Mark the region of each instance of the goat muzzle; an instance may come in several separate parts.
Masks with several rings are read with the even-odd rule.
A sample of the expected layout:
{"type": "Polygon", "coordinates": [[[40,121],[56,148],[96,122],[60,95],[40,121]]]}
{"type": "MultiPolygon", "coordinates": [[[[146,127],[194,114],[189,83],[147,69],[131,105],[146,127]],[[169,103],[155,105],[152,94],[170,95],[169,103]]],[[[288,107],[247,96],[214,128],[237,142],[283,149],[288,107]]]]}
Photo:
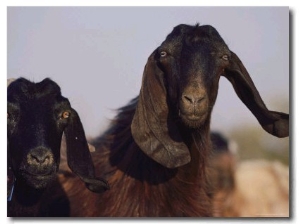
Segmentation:
{"type": "Polygon", "coordinates": [[[197,89],[190,88],[183,92],[181,96],[179,104],[179,114],[184,124],[185,124],[190,127],[196,128],[200,126],[206,118],[207,115],[209,110],[209,103],[208,98],[206,93],[197,89]]]}

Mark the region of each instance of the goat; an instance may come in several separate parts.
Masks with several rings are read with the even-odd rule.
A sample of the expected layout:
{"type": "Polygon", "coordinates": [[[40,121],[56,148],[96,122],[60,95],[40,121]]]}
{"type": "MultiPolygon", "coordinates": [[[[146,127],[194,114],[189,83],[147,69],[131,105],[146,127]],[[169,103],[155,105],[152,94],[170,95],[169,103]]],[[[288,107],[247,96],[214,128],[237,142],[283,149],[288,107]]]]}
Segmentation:
{"type": "Polygon", "coordinates": [[[88,189],[94,192],[102,192],[108,188],[107,182],[103,179],[95,177],[94,168],[81,122],[78,114],[71,106],[67,98],[61,95],[60,87],[53,81],[47,78],[38,83],[31,82],[24,78],[19,78],[8,85],[7,94],[7,130],[8,148],[7,155],[9,196],[8,205],[8,216],[68,216],[68,201],[63,199],[63,197],[54,199],[54,191],[59,192],[63,195],[63,190],[56,179],[60,160],[60,146],[63,133],[66,137],[68,165],[74,173],[78,175],[85,184],[88,189]]]}
{"type": "Polygon", "coordinates": [[[70,178],[64,187],[71,202],[71,216],[107,216],[120,217],[196,216],[212,216],[212,203],[208,193],[206,172],[207,158],[211,151],[210,128],[211,113],[217,96],[219,79],[221,75],[225,76],[232,84],[238,96],[254,115],[264,129],[271,134],[280,137],[289,136],[289,115],[284,113],[269,111],[262,100],[248,73],[236,54],[229,49],[215,28],[209,25],[197,26],[183,25],[176,26],[166,39],[149,57],[145,67],[139,96],[135,98],[126,106],[120,109],[116,117],[107,131],[92,142],[96,149],[92,156],[97,171],[107,179],[112,189],[100,195],[91,195],[76,178],[70,178]]]}

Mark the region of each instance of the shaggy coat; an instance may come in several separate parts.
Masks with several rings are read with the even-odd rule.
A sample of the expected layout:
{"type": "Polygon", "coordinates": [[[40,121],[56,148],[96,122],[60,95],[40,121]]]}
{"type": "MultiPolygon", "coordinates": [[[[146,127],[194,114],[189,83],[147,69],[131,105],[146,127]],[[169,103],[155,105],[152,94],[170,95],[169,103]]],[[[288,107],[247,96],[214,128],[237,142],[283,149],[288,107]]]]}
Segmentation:
{"type": "Polygon", "coordinates": [[[139,96],[131,101],[128,105],[120,109],[118,114],[108,130],[93,142],[96,148],[93,158],[97,173],[108,179],[111,189],[100,195],[96,195],[89,192],[74,178],[70,178],[64,187],[71,201],[71,216],[80,216],[147,217],[186,216],[212,216],[212,205],[207,186],[206,169],[208,157],[211,150],[210,129],[211,113],[217,96],[219,79],[221,75],[225,76],[232,84],[238,96],[258,120],[261,126],[269,133],[279,137],[288,136],[289,115],[268,110],[263,102],[250,77],[239,58],[227,46],[216,30],[210,25],[198,26],[180,25],[175,27],[165,40],[149,57],[144,70],[141,90],[139,96]]]}

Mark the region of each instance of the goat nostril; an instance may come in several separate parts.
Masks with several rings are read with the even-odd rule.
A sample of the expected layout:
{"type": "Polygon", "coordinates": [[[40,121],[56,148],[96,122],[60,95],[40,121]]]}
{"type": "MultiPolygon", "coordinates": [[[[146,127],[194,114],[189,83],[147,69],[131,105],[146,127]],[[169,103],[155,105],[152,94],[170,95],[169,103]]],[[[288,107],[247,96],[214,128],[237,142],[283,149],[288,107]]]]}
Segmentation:
{"type": "Polygon", "coordinates": [[[205,97],[201,96],[185,95],[183,95],[183,101],[184,101],[191,104],[197,104],[201,102],[205,97]]]}
{"type": "Polygon", "coordinates": [[[46,158],[33,155],[31,155],[31,159],[36,162],[39,163],[43,163],[46,159],[46,158]]]}
{"type": "Polygon", "coordinates": [[[196,103],[200,103],[205,97],[200,97],[196,99],[196,103]]]}
{"type": "Polygon", "coordinates": [[[46,165],[51,163],[51,156],[48,154],[36,154],[32,153],[29,155],[28,162],[31,164],[46,165]]]}
{"type": "Polygon", "coordinates": [[[194,101],[192,96],[190,96],[184,95],[183,98],[184,100],[190,103],[193,103],[194,101]]]}

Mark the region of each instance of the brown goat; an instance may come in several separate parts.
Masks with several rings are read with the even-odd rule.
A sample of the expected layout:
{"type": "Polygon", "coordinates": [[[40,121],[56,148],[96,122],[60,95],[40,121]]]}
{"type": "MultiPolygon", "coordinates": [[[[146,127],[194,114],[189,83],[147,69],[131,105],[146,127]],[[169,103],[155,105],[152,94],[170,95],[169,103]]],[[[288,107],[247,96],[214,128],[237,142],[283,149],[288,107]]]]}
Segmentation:
{"type": "Polygon", "coordinates": [[[211,112],[217,96],[219,79],[221,75],[225,76],[232,84],[237,94],[243,102],[255,116],[263,128],[271,134],[280,137],[288,136],[289,124],[289,115],[268,110],[262,100],[248,73],[239,59],[227,46],[216,30],[209,25],[199,26],[179,25],[169,34],[164,42],[151,54],[145,67],[140,95],[126,106],[120,109],[119,113],[109,129],[101,136],[93,142],[96,148],[93,159],[97,172],[109,182],[111,189],[100,195],[91,193],[75,178],[70,178],[65,182],[64,187],[71,201],[71,216],[78,216],[150,217],[183,216],[213,216],[212,205],[207,189],[206,167],[209,154],[211,150],[210,129],[211,112]]]}

